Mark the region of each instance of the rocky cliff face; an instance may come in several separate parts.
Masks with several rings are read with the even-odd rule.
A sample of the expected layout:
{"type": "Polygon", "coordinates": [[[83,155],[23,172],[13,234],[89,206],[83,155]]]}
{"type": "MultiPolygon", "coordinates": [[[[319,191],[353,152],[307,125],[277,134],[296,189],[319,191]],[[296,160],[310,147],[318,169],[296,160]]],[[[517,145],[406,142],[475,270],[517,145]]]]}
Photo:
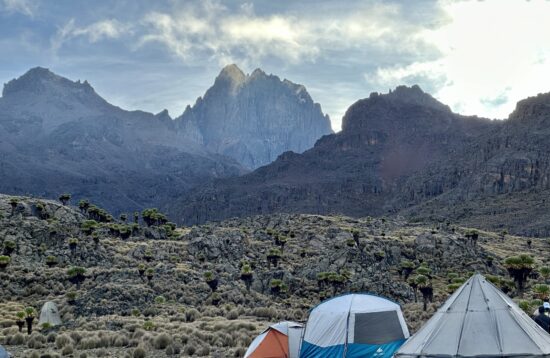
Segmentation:
{"type": "Polygon", "coordinates": [[[548,95],[542,95],[520,102],[508,121],[495,121],[457,115],[417,87],[401,87],[385,95],[373,93],[368,99],[359,101],[349,108],[344,119],[342,132],[322,138],[312,149],[302,154],[285,153],[275,162],[241,178],[218,181],[186,198],[183,205],[174,209],[185,222],[200,222],[234,216],[243,216],[259,213],[284,212],[341,213],[354,216],[403,214],[419,219],[458,221],[473,226],[510,230],[528,235],[544,235],[550,232],[545,196],[549,193],[550,164],[548,158],[550,151],[547,139],[550,128],[547,124],[548,95]],[[534,200],[520,201],[526,194],[534,200]]]}
{"type": "Polygon", "coordinates": [[[184,140],[174,129],[174,123],[165,111],[156,115],[139,111],[130,112],[111,105],[98,95],[88,83],[74,82],[59,76],[43,68],[36,68],[6,84],[0,102],[0,190],[7,193],[20,194],[24,193],[54,198],[67,191],[77,198],[87,198],[114,211],[137,210],[147,206],[160,205],[176,193],[181,194],[198,183],[213,178],[243,173],[243,168],[233,160],[210,153],[194,142],[184,140]]]}
{"type": "Polygon", "coordinates": [[[328,116],[323,115],[320,105],[314,102],[304,87],[285,80],[281,81],[277,76],[269,75],[257,68],[251,75],[246,75],[235,65],[229,65],[222,70],[212,87],[192,107],[188,107],[176,121],[179,130],[211,151],[231,157],[248,168],[256,168],[274,161],[280,154],[286,151],[302,152],[312,147],[317,139],[332,132],[328,116]]]}

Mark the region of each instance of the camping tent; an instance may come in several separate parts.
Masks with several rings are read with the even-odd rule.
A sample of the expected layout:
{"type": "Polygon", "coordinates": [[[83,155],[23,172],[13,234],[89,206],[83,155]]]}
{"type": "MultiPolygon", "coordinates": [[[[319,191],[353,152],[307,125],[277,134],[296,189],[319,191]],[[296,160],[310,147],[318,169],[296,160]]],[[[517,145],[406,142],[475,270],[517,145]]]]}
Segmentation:
{"type": "Polygon", "coordinates": [[[39,325],[46,323],[50,324],[52,326],[61,325],[62,322],[57,307],[54,302],[49,301],[44,304],[41,310],[39,321],[39,325]]]}
{"type": "Polygon", "coordinates": [[[300,358],[341,357],[345,358],[360,357],[373,357],[382,358],[391,357],[400,345],[410,336],[399,305],[391,301],[377,296],[364,294],[348,294],[325,301],[311,310],[304,332],[300,353],[300,358]]]}
{"type": "Polygon", "coordinates": [[[5,349],[0,345],[0,358],[8,358],[10,357],[5,349]]]}
{"type": "Polygon", "coordinates": [[[507,296],[489,282],[482,275],[477,274],[472,277],[453,294],[426,324],[401,347],[396,354],[396,358],[463,357],[550,357],[550,336],[531,319],[507,296]]]}
{"type": "Polygon", "coordinates": [[[298,323],[287,321],[272,325],[253,340],[244,356],[246,358],[298,358],[299,354],[299,347],[302,330],[302,325],[298,323]]]}

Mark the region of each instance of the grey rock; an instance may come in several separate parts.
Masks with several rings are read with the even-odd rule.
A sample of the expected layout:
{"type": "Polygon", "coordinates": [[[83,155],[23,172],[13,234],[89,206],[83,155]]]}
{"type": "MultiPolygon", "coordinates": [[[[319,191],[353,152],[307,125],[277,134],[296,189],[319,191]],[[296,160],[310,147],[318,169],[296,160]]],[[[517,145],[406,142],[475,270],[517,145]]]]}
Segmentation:
{"type": "Polygon", "coordinates": [[[233,158],[246,167],[253,169],[270,163],[284,152],[291,151],[300,153],[312,147],[318,139],[324,135],[332,133],[328,116],[323,115],[320,105],[314,102],[304,87],[286,80],[281,81],[278,76],[268,75],[258,68],[251,75],[246,75],[235,65],[229,65],[221,71],[214,84],[202,97],[198,99],[193,107],[187,107],[185,111],[176,121],[177,127],[190,138],[202,144],[212,152],[226,155],[233,158]]]}

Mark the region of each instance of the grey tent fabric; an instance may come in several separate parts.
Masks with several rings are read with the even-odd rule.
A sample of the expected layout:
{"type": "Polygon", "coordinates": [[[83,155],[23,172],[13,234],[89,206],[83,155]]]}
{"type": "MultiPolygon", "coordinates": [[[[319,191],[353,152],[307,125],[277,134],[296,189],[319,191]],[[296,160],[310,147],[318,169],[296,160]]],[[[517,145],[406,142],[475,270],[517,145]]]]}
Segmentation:
{"type": "Polygon", "coordinates": [[[49,301],[44,304],[41,310],[39,321],[39,326],[45,323],[49,323],[52,326],[62,325],[62,323],[58,309],[54,302],[49,301]]]}
{"type": "Polygon", "coordinates": [[[550,336],[541,328],[507,296],[485,279],[482,275],[476,274],[457,290],[422,328],[400,347],[395,356],[399,358],[437,357],[550,357],[550,336]]]}
{"type": "Polygon", "coordinates": [[[10,358],[10,357],[5,349],[1,346],[0,347],[0,358],[10,358]]]}

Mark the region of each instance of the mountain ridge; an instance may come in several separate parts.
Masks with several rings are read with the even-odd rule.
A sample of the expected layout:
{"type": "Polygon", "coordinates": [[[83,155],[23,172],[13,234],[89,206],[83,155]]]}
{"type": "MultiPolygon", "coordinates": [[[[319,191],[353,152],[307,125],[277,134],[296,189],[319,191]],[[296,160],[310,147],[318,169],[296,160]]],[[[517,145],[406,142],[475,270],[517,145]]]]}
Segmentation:
{"type": "Polygon", "coordinates": [[[39,66],[6,83],[0,101],[0,172],[3,178],[0,187],[3,192],[14,194],[31,194],[54,198],[65,192],[92,200],[115,212],[140,210],[145,207],[162,205],[173,193],[180,195],[198,183],[217,176],[242,174],[245,170],[235,161],[209,152],[196,143],[185,140],[174,131],[174,123],[166,111],[156,115],[142,111],[127,111],[111,104],[98,95],[88,82],[72,81],[39,66]],[[161,182],[172,184],[172,188],[157,188],[161,182]],[[105,192],[115,193],[106,197],[105,192]]]}
{"type": "MultiPolygon", "coordinates": [[[[374,93],[350,106],[345,115],[341,132],[323,137],[309,150],[301,154],[286,153],[269,165],[238,178],[218,180],[191,193],[171,209],[178,219],[189,224],[234,217],[281,212],[321,214],[341,214],[359,217],[403,214],[410,218],[421,220],[455,220],[483,228],[507,230],[528,235],[544,235],[550,232],[550,225],[544,223],[546,203],[540,209],[528,204],[498,210],[484,202],[505,202],[503,198],[509,195],[508,202],[513,203],[527,191],[534,190],[541,195],[547,192],[550,172],[550,164],[546,155],[550,149],[544,140],[550,129],[544,125],[545,111],[537,121],[519,121],[512,119],[498,121],[457,114],[416,87],[402,87],[383,95],[374,93]]],[[[545,108],[546,97],[539,96],[534,108],[545,108]]],[[[528,117],[534,111],[526,111],[528,117]]]]}
{"type": "MultiPolygon", "coordinates": [[[[309,134],[309,124],[302,120],[321,118],[330,129],[329,119],[323,115],[319,105],[314,103],[304,87],[258,70],[246,76],[235,64],[223,69],[215,80],[215,85],[199,98],[198,104],[219,92],[222,98],[227,95],[226,85],[241,87],[248,92],[246,98],[254,103],[255,91],[247,87],[250,83],[260,86],[263,94],[269,93],[272,85],[284,90],[281,96],[264,96],[254,111],[269,105],[272,109],[269,119],[286,118],[288,126],[280,126],[275,123],[262,123],[257,114],[249,115],[247,108],[242,108],[238,116],[231,117],[241,121],[241,128],[228,144],[234,153],[244,153],[244,157],[231,158],[231,153],[217,152],[212,148],[227,145],[224,130],[233,126],[227,122],[225,128],[211,128],[221,134],[213,138],[196,123],[182,127],[182,121],[171,117],[167,110],[154,114],[138,110],[128,111],[111,104],[101,97],[87,81],[73,81],[42,67],[35,67],[5,84],[0,102],[0,171],[4,179],[0,186],[0,190],[13,194],[31,194],[48,197],[55,197],[67,191],[79,197],[87,197],[115,212],[139,210],[147,206],[162,206],[173,196],[179,196],[199,184],[220,177],[239,175],[248,171],[241,163],[254,163],[254,152],[247,149],[248,142],[262,146],[265,160],[287,150],[296,150],[293,139],[307,137],[299,149],[305,149],[317,139],[315,129],[309,134]],[[305,100],[303,116],[291,116],[301,99],[305,100]],[[243,127],[256,128],[271,126],[270,130],[243,131],[243,127]],[[209,139],[210,149],[203,141],[203,137],[209,139]],[[107,191],[117,194],[102,197],[107,191]]],[[[189,105],[186,112],[193,110],[189,105]]]]}
{"type": "Polygon", "coordinates": [[[332,132],[328,115],[324,115],[319,104],[314,102],[303,85],[299,85],[287,80],[281,80],[277,75],[269,75],[260,69],[256,69],[250,74],[246,74],[234,64],[223,68],[211,87],[191,106],[187,106],[183,114],[175,119],[177,128],[195,141],[202,144],[212,152],[226,155],[233,158],[245,166],[252,169],[270,163],[280,154],[289,150],[300,152],[310,148],[321,136],[332,132]]]}

